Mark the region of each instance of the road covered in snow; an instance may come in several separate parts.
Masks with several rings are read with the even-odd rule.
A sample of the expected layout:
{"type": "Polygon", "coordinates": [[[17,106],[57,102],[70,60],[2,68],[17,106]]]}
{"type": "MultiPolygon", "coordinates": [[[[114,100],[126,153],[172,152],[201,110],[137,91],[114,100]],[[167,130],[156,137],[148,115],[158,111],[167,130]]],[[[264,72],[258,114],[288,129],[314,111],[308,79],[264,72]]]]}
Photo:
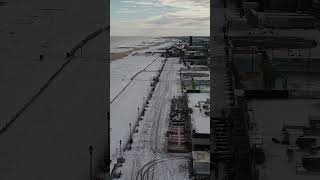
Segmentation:
{"type": "MultiPolygon", "coordinates": [[[[171,99],[181,93],[179,77],[179,71],[181,65],[178,58],[170,58],[166,59],[157,54],[153,55],[146,55],[140,50],[137,55],[124,58],[111,63],[111,91],[110,100],[115,99],[111,104],[111,157],[114,163],[119,156],[120,145],[118,141],[122,140],[122,147],[125,151],[122,154],[126,160],[122,167],[118,168],[117,171],[122,173],[121,179],[128,180],[153,179],[165,180],[166,179],[188,179],[188,168],[187,155],[183,154],[177,155],[166,153],[166,131],[168,130],[171,99]],[[143,103],[147,97],[151,89],[150,82],[157,74],[164,62],[165,64],[159,80],[142,120],[138,120],[138,108],[142,111],[143,103]],[[129,123],[132,123],[133,138],[133,142],[131,150],[124,149],[125,144],[129,138],[129,123]],[[135,130],[133,129],[136,122],[138,124],[135,130]]],[[[165,43],[158,46],[158,48],[172,45],[172,43],[165,43]]],[[[156,46],[143,51],[146,52],[151,50],[157,50],[156,46]]]]}
{"type": "Polygon", "coordinates": [[[120,139],[124,143],[128,141],[130,128],[129,123],[133,125],[137,122],[138,114],[138,108],[142,109],[143,104],[151,90],[151,86],[150,85],[153,79],[159,72],[166,58],[160,57],[160,54],[148,54],[144,52],[157,51],[160,49],[168,47],[173,45],[174,41],[164,41],[162,44],[132,53],[131,55],[115,61],[111,61],[110,68],[110,103],[111,121],[110,128],[111,126],[110,137],[111,137],[110,144],[110,153],[112,162],[111,166],[115,162],[117,147],[119,150],[119,143],[120,139]]]}
{"type": "Polygon", "coordinates": [[[139,122],[138,133],[133,134],[133,142],[131,150],[127,150],[124,154],[126,161],[123,165],[123,167],[118,169],[123,173],[121,178],[128,180],[156,179],[160,180],[171,179],[188,179],[188,164],[186,156],[178,155],[177,156],[170,154],[170,155],[166,153],[166,137],[165,135],[168,128],[171,99],[175,96],[179,95],[180,90],[178,69],[179,70],[181,65],[180,65],[177,58],[169,58],[165,65],[158,84],[148,107],[142,121],[139,122]]]}

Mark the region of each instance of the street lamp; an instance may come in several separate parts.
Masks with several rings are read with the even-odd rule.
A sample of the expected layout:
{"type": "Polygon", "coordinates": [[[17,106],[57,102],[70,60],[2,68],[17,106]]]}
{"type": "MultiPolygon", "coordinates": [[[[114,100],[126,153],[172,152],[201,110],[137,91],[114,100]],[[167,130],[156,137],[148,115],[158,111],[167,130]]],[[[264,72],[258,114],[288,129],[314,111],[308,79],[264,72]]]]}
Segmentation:
{"type": "Polygon", "coordinates": [[[89,148],[90,158],[90,180],[92,180],[93,179],[92,174],[92,158],[93,148],[91,144],[89,148]]]}
{"type": "Polygon", "coordinates": [[[133,141],[132,139],[131,128],[131,123],[129,123],[130,132],[129,130],[130,140],[129,138],[130,145],[130,147],[133,141]]]}
{"type": "Polygon", "coordinates": [[[121,145],[122,141],[120,139],[120,150],[119,148],[120,152],[119,150],[120,154],[120,159],[122,157],[121,154],[121,145]]]}

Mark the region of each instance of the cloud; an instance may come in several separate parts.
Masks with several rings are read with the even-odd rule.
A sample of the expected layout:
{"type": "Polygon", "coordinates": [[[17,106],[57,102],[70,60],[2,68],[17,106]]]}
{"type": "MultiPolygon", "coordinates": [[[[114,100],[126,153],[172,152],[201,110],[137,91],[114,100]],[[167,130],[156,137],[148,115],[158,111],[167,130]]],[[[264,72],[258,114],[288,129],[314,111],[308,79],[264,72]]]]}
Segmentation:
{"type": "MultiPolygon", "coordinates": [[[[117,34],[126,33],[126,30],[128,35],[149,35],[153,36],[162,35],[166,36],[173,35],[209,35],[210,21],[210,0],[160,0],[152,1],[148,0],[139,1],[127,0],[122,2],[124,3],[139,6],[139,5],[146,6],[153,6],[154,8],[161,7],[169,7],[165,9],[172,9],[163,12],[156,16],[146,17],[139,19],[117,22],[111,22],[111,34],[115,33],[117,34]]],[[[128,10],[133,10],[131,9],[127,9],[128,12],[133,13],[128,10]]]]}
{"type": "Polygon", "coordinates": [[[166,5],[178,7],[183,8],[188,8],[186,9],[193,7],[209,7],[210,5],[210,0],[159,0],[160,3],[164,5],[166,5]]]}
{"type": "Polygon", "coordinates": [[[167,29],[177,35],[180,33],[184,33],[184,31],[192,34],[196,34],[198,33],[202,35],[205,34],[209,35],[210,21],[210,0],[158,0],[162,5],[169,6],[176,9],[176,10],[172,12],[168,12],[162,15],[145,20],[145,23],[150,26],[159,26],[160,25],[163,30],[167,29]]]}
{"type": "MultiPolygon", "coordinates": [[[[115,11],[115,13],[120,14],[136,14],[137,12],[138,11],[133,8],[123,7],[121,7],[121,8],[115,11]]],[[[144,10],[140,10],[139,14],[140,13],[146,11],[146,9],[144,10]]]]}
{"type": "Polygon", "coordinates": [[[115,13],[120,14],[134,13],[136,13],[136,11],[132,9],[121,7],[123,8],[118,9],[120,10],[115,11],[115,13]]]}
{"type": "Polygon", "coordinates": [[[124,3],[134,5],[149,6],[158,6],[158,7],[162,6],[162,4],[156,1],[139,1],[125,0],[127,1],[122,1],[122,3],[124,3]]]}

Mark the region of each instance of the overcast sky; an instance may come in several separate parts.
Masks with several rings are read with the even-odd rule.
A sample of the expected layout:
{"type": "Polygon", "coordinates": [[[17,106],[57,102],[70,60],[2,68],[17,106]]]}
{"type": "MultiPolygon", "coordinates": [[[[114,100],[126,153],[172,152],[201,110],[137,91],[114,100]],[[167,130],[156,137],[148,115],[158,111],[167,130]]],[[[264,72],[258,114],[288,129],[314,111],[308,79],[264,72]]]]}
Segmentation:
{"type": "Polygon", "coordinates": [[[210,0],[111,0],[111,36],[166,36],[183,35],[181,36],[190,35],[202,35],[209,36],[210,16],[210,0]]]}

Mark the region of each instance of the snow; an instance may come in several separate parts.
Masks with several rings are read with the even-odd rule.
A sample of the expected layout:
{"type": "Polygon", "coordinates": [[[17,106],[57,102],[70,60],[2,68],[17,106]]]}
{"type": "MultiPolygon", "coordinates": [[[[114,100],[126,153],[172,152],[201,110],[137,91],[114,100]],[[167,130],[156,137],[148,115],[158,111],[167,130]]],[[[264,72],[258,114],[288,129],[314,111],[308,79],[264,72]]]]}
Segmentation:
{"type": "MultiPolygon", "coordinates": [[[[117,171],[123,173],[120,179],[127,180],[132,180],[141,175],[147,176],[150,178],[165,180],[166,179],[188,179],[188,174],[187,172],[188,164],[187,160],[188,154],[179,156],[172,154],[166,154],[166,142],[165,133],[168,128],[170,107],[171,99],[175,96],[179,95],[180,91],[179,79],[179,75],[178,71],[181,66],[178,62],[178,58],[169,58],[160,77],[160,81],[157,86],[142,121],[139,121],[138,133],[133,133],[133,140],[132,149],[124,152],[123,155],[127,161],[117,171]]],[[[136,121],[136,109],[131,106],[139,101],[133,101],[133,97],[139,96],[131,94],[142,90],[128,91],[130,98],[125,100],[130,107],[124,107],[125,111],[132,111],[128,108],[134,109],[134,113],[129,120],[136,121]]],[[[120,114],[113,114],[113,119],[120,120],[124,113],[120,114]]],[[[125,130],[124,125],[121,130],[125,130]]],[[[111,104],[111,108],[115,105],[111,104]]]]}
{"type": "Polygon", "coordinates": [[[124,145],[129,137],[129,124],[130,122],[133,126],[136,122],[138,117],[138,108],[142,109],[143,103],[144,98],[147,98],[148,93],[151,89],[150,85],[152,76],[157,74],[148,72],[147,73],[143,73],[136,77],[139,79],[139,80],[135,80],[133,82],[111,105],[110,110],[111,114],[111,133],[110,131],[111,140],[110,145],[112,158],[115,159],[116,148],[120,149],[119,148],[119,142],[121,139],[124,145]],[[142,80],[144,81],[138,81],[142,80]]]}
{"type": "Polygon", "coordinates": [[[124,52],[135,49],[136,48],[141,48],[155,45],[159,43],[162,43],[166,41],[166,39],[162,38],[144,37],[140,37],[122,36],[111,36],[110,39],[110,52],[113,53],[117,53],[124,52]]]}
{"type": "MultiPolygon", "coordinates": [[[[159,70],[161,61],[165,59],[161,57],[157,54],[158,55],[150,56],[141,55],[139,56],[128,56],[124,58],[114,61],[111,62],[110,67],[110,100],[114,99],[117,94],[130,82],[132,77],[136,74],[143,70],[150,64],[151,64],[149,68],[145,70],[154,71],[159,70]]],[[[152,78],[152,73],[148,73],[148,77],[150,78],[146,80],[151,80],[152,78]]]]}
{"type": "Polygon", "coordinates": [[[271,138],[280,138],[282,126],[284,125],[308,125],[308,116],[311,115],[319,114],[320,104],[318,100],[305,100],[302,99],[298,100],[254,100],[249,102],[249,107],[253,109],[253,115],[254,119],[258,125],[259,129],[262,133],[263,139],[263,148],[266,154],[266,163],[260,167],[260,180],[275,179],[289,179],[296,180],[307,179],[314,180],[320,177],[309,173],[303,174],[296,174],[296,162],[291,162],[289,163],[286,159],[285,154],[286,146],[276,144],[272,142],[271,138]]]}
{"type": "Polygon", "coordinates": [[[111,135],[110,150],[111,157],[113,164],[116,159],[116,152],[120,149],[119,145],[120,139],[124,144],[128,141],[130,128],[128,123],[131,123],[133,129],[138,117],[138,108],[142,111],[143,104],[151,89],[150,85],[153,79],[158,73],[165,59],[159,56],[161,54],[147,55],[143,53],[152,49],[166,47],[172,45],[173,42],[168,42],[139,51],[139,54],[130,56],[111,62],[110,69],[110,97],[111,105],[110,109],[111,127],[110,137],[111,135]]]}
{"type": "Polygon", "coordinates": [[[144,101],[147,97],[151,89],[150,85],[152,81],[153,77],[157,76],[158,71],[161,67],[163,58],[156,54],[157,55],[149,56],[142,55],[136,56],[129,56],[119,60],[112,62],[110,66],[111,73],[110,74],[111,78],[110,79],[111,84],[110,87],[110,92],[111,108],[110,106],[111,130],[110,134],[111,138],[110,147],[110,153],[114,162],[116,158],[116,154],[117,148],[119,151],[119,141],[121,140],[124,144],[128,141],[130,128],[128,123],[131,123],[133,127],[137,120],[138,116],[138,108],[142,110],[143,105],[144,101]]]}
{"type": "Polygon", "coordinates": [[[204,109],[202,109],[200,113],[200,107],[195,107],[197,104],[197,106],[200,104],[197,102],[202,101],[207,101],[207,99],[210,99],[210,93],[189,93],[188,96],[189,103],[188,104],[191,109],[192,107],[192,122],[194,127],[193,127],[196,131],[198,133],[210,134],[210,117],[204,114],[204,109]]]}
{"type": "Polygon", "coordinates": [[[177,40],[171,39],[169,40],[168,40],[163,43],[162,44],[150,47],[147,49],[145,49],[137,51],[137,53],[153,52],[158,52],[160,50],[165,49],[174,45],[177,40]]]}

